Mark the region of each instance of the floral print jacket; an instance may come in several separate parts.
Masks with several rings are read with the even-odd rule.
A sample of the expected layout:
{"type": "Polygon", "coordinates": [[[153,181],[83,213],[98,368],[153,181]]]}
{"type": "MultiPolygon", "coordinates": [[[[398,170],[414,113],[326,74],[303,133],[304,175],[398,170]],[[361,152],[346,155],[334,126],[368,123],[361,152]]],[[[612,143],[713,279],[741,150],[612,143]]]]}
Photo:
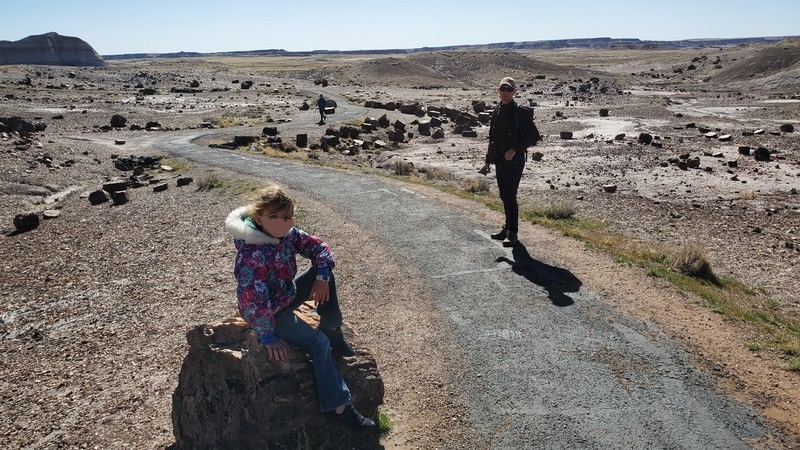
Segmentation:
{"type": "Polygon", "coordinates": [[[284,238],[279,239],[262,232],[247,214],[244,206],[229,213],[225,223],[225,228],[233,237],[237,252],[234,269],[234,275],[238,284],[237,290],[238,306],[241,316],[257,333],[262,344],[266,344],[277,339],[274,333],[275,313],[288,306],[296,296],[296,287],[294,280],[297,273],[296,253],[310,259],[317,272],[326,273],[335,267],[334,258],[329,246],[319,238],[293,227],[284,238]]]}

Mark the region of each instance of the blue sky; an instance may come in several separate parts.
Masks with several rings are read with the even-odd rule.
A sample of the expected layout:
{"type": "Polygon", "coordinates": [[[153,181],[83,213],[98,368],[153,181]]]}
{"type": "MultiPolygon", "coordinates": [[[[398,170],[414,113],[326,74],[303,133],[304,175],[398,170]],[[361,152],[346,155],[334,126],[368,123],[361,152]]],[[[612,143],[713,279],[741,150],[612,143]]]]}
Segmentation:
{"type": "Polygon", "coordinates": [[[800,8],[796,0],[766,0],[757,2],[737,0],[712,0],[626,1],[614,0],[562,1],[516,0],[507,3],[488,0],[415,0],[397,1],[375,0],[295,0],[209,1],[136,0],[132,2],[83,0],[27,0],[3,2],[0,40],[15,41],[31,35],[53,32],[83,39],[102,55],[130,53],[209,52],[282,48],[289,51],[411,48],[518,41],[605,37],[667,40],[800,35],[800,8]]]}

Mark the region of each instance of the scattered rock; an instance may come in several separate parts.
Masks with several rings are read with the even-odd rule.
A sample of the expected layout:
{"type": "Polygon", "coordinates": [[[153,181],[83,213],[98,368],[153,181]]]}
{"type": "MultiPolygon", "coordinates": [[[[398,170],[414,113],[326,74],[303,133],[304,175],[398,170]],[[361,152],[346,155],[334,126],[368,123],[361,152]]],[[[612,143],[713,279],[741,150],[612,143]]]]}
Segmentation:
{"type": "Polygon", "coordinates": [[[110,123],[111,127],[118,128],[123,128],[127,122],[126,118],[119,114],[114,114],[111,118],[110,123]]]}
{"type": "Polygon", "coordinates": [[[100,189],[90,193],[88,199],[91,205],[96,205],[110,201],[111,197],[109,193],[104,190],[100,189]]]}
{"type": "Polygon", "coordinates": [[[113,204],[119,206],[128,203],[130,200],[129,190],[124,190],[111,192],[111,198],[113,204]]]}
{"type": "Polygon", "coordinates": [[[760,147],[755,150],[754,155],[754,159],[757,161],[769,161],[771,160],[771,156],[769,150],[765,148],[761,147],[760,147]]]}
{"type": "Polygon", "coordinates": [[[39,216],[35,213],[23,213],[15,216],[13,222],[15,227],[18,232],[26,232],[34,229],[38,227],[40,222],[39,216]]]}

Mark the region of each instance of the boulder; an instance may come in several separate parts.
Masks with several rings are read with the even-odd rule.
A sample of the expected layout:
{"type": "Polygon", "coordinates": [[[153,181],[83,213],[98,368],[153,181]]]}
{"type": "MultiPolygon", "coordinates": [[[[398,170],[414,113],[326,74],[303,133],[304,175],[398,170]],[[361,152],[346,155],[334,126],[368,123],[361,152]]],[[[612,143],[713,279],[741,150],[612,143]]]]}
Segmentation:
{"type": "MultiPolygon", "coordinates": [[[[199,325],[187,333],[189,348],[181,369],[177,387],[173,394],[172,415],[175,450],[205,448],[297,448],[298,442],[304,442],[304,448],[352,448],[356,442],[364,449],[371,443],[378,449],[378,434],[359,438],[348,433],[320,412],[312,367],[305,353],[298,347],[290,346],[288,360],[278,361],[270,359],[254,333],[238,316],[220,323],[199,325]]],[[[384,386],[373,357],[351,336],[347,336],[358,352],[355,357],[335,358],[335,363],[351,391],[354,405],[361,413],[377,421],[378,406],[383,402],[384,386]]],[[[301,319],[314,323],[309,307],[305,304],[297,314],[301,319]]]]}
{"type": "Polygon", "coordinates": [[[638,135],[637,141],[642,144],[648,145],[652,143],[653,139],[652,135],[649,133],[643,132],[638,135]]]}
{"type": "Polygon", "coordinates": [[[111,118],[110,121],[110,125],[115,128],[120,128],[125,127],[127,120],[124,116],[118,114],[114,114],[111,118]]]}
{"type": "Polygon", "coordinates": [[[757,161],[770,161],[771,159],[770,151],[768,149],[761,147],[760,147],[755,150],[754,155],[754,159],[757,161]]]}
{"type": "Polygon", "coordinates": [[[23,213],[15,216],[13,221],[15,227],[18,232],[24,232],[32,230],[38,227],[40,222],[39,216],[35,213],[23,213]]]}
{"type": "Polygon", "coordinates": [[[128,190],[122,190],[120,191],[111,192],[111,197],[113,204],[117,206],[125,204],[130,201],[130,195],[128,190]]]}
{"type": "Polygon", "coordinates": [[[422,120],[418,122],[418,131],[421,136],[430,136],[431,134],[431,127],[430,120],[422,120]]]}
{"type": "Polygon", "coordinates": [[[107,202],[112,199],[110,195],[107,191],[100,189],[94,191],[89,194],[88,199],[91,205],[96,205],[107,202]]]}

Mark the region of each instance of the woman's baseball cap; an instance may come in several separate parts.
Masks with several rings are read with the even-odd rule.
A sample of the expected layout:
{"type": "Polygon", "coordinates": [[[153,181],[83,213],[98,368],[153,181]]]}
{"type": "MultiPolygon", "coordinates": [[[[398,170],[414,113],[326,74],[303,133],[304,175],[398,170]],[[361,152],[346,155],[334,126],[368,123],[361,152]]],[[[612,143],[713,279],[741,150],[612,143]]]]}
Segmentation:
{"type": "Polygon", "coordinates": [[[503,87],[501,86],[505,85],[509,86],[515,90],[517,89],[517,85],[515,80],[514,79],[509,77],[504,77],[500,82],[498,87],[503,87]]]}

